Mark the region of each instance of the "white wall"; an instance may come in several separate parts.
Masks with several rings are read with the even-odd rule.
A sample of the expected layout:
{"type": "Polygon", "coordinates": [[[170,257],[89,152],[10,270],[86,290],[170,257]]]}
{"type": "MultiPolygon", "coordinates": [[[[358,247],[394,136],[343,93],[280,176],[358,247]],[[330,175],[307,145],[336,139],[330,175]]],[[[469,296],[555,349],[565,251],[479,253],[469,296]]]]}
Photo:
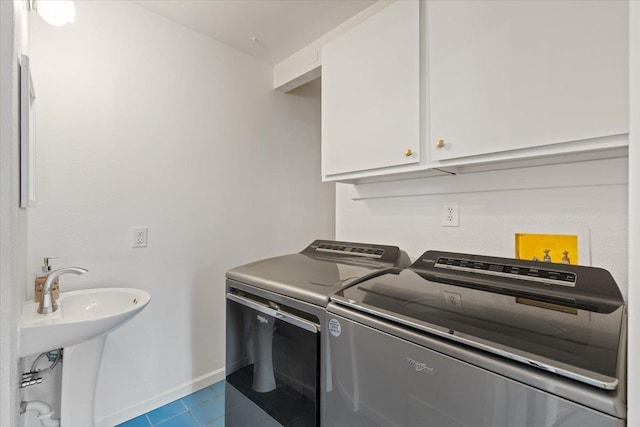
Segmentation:
{"type": "Polygon", "coordinates": [[[640,2],[631,0],[630,5],[630,137],[629,164],[629,218],[633,218],[629,223],[629,314],[628,381],[628,390],[629,426],[640,426],[640,361],[638,357],[640,350],[640,299],[640,265],[638,261],[640,257],[640,210],[640,2]]]}
{"type": "Polygon", "coordinates": [[[0,100],[0,426],[17,426],[19,406],[18,395],[17,320],[20,314],[20,299],[19,284],[25,282],[27,249],[27,211],[18,207],[19,203],[19,74],[18,55],[29,54],[29,47],[27,13],[24,1],[0,1],[0,91],[1,95],[0,100]]]}
{"type": "Polygon", "coordinates": [[[33,296],[32,281],[44,256],[60,256],[53,266],[81,266],[89,269],[88,275],[61,278],[61,290],[106,286],[132,286],[150,291],[152,302],[138,317],[108,337],[95,399],[98,425],[109,426],[179,397],[197,387],[224,378],[224,273],[228,268],[261,258],[300,250],[314,238],[334,238],[334,186],[320,183],[319,155],[320,117],[319,82],[313,83],[286,95],[272,90],[272,67],[225,45],[159,17],[130,2],[76,2],[77,14],[74,24],[54,29],[35,17],[32,21],[32,58],[34,82],[38,96],[38,205],[30,219],[29,248],[30,280],[23,294],[33,296]],[[149,226],[149,248],[131,249],[132,226],[149,226]]]}
{"type": "Polygon", "coordinates": [[[354,241],[372,241],[399,245],[414,259],[428,249],[475,253],[497,256],[513,256],[513,231],[562,233],[584,232],[591,237],[591,265],[603,267],[611,272],[625,296],[627,289],[627,158],[578,163],[568,166],[560,165],[478,173],[468,175],[437,177],[356,186],[345,184],[338,185],[336,207],[336,238],[354,241]],[[442,202],[458,201],[460,210],[460,228],[442,227],[442,202]],[[539,183],[539,188],[523,188],[539,183]],[[478,187],[484,187],[487,191],[477,191],[478,187]]]}

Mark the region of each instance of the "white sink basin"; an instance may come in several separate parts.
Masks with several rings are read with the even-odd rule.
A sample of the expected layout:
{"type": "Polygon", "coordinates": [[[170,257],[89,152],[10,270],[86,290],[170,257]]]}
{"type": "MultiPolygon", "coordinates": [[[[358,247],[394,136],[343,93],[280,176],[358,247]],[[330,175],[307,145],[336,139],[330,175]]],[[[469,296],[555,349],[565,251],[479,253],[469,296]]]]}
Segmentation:
{"type": "Polygon", "coordinates": [[[20,330],[18,352],[19,357],[37,354],[54,349],[75,345],[108,332],[129,320],[144,308],[150,301],[150,294],[142,290],[131,288],[95,288],[61,293],[58,302],[59,307],[56,312],[49,314],[37,314],[38,303],[33,300],[25,302],[19,326],[20,330]]]}

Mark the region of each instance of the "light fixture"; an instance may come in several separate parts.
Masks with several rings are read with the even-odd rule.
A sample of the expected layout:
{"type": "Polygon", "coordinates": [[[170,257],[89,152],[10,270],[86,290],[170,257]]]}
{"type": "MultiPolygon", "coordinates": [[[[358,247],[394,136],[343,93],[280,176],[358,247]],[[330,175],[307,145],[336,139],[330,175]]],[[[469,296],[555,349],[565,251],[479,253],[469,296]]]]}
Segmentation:
{"type": "Polygon", "coordinates": [[[42,18],[46,22],[54,26],[62,26],[73,21],[75,17],[75,8],[72,0],[29,0],[30,10],[35,10],[42,18]]]}

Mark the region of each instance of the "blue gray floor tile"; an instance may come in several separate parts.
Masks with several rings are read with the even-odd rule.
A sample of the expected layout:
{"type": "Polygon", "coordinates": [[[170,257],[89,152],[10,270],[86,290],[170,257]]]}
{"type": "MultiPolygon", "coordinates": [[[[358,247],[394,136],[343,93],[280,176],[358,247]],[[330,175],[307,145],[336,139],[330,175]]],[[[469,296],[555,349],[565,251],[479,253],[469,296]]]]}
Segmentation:
{"type": "Polygon", "coordinates": [[[153,410],[119,425],[119,427],[224,427],[225,420],[224,405],[225,381],[223,380],[209,387],[204,388],[180,399],[153,410]]]}

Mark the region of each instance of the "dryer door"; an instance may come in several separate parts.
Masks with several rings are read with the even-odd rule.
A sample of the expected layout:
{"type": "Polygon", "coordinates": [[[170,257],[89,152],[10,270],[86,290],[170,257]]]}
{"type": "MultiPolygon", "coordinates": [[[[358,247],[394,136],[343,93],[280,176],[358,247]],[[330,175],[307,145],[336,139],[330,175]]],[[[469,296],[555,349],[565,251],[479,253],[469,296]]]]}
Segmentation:
{"type": "Polygon", "coordinates": [[[226,371],[225,422],[229,427],[315,426],[319,424],[319,395],[318,391],[319,363],[318,324],[292,313],[274,303],[253,295],[228,292],[227,299],[226,371]]]}

